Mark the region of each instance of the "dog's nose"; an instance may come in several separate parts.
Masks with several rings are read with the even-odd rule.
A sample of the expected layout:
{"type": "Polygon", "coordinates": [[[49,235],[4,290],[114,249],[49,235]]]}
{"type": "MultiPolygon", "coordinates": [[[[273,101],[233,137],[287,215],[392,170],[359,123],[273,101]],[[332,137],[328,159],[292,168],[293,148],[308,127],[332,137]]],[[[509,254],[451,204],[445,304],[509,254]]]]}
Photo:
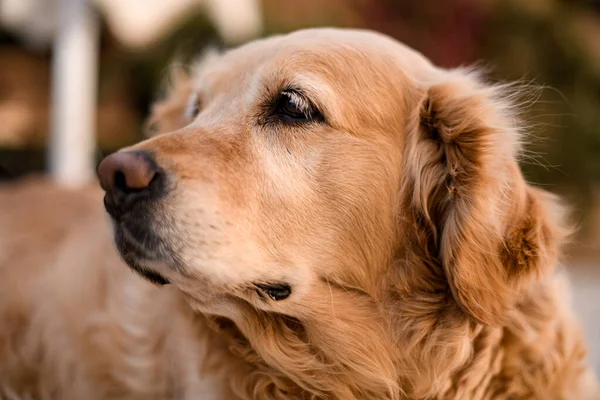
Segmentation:
{"type": "Polygon", "coordinates": [[[111,215],[116,216],[126,212],[136,203],[150,196],[153,189],[158,186],[161,175],[154,161],[149,153],[142,151],[123,151],[115,153],[104,158],[98,166],[97,170],[101,186],[106,191],[105,202],[106,209],[111,215]]]}

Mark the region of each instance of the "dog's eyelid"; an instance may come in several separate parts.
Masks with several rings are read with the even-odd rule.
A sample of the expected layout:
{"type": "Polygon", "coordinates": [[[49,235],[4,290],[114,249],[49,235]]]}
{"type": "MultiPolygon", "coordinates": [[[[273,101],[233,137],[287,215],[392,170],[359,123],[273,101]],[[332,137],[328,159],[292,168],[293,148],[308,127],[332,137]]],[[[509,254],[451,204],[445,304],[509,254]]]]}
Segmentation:
{"type": "Polygon", "coordinates": [[[311,95],[304,90],[299,88],[288,88],[281,90],[280,95],[286,96],[295,102],[298,106],[302,107],[315,109],[320,111],[316,103],[313,99],[311,95]]]}
{"type": "MultiPolygon", "coordinates": [[[[304,114],[303,122],[312,122],[324,120],[323,114],[315,104],[306,94],[302,89],[292,88],[285,88],[279,92],[274,102],[274,113],[279,114],[285,117],[290,117],[283,109],[287,107],[282,107],[285,101],[289,101],[297,109],[298,113],[304,114]]],[[[290,112],[289,114],[294,114],[294,112],[290,112]]],[[[300,120],[295,122],[301,122],[300,120]]]]}
{"type": "Polygon", "coordinates": [[[305,96],[302,95],[299,91],[293,90],[283,90],[280,94],[287,97],[299,108],[308,111],[312,105],[305,96]]]}

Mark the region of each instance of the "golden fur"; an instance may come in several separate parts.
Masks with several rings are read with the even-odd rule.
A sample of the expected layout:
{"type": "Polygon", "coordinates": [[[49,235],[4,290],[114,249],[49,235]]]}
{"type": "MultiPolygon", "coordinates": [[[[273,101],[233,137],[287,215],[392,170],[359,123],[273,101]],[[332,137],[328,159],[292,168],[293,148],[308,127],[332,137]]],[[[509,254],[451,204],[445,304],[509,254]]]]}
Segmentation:
{"type": "Polygon", "coordinates": [[[222,54],[212,54],[194,65],[190,76],[178,76],[169,95],[155,105],[150,120],[155,136],[133,147],[150,151],[172,180],[171,189],[148,217],[148,227],[170,251],[163,261],[146,264],[173,284],[158,289],[130,272],[115,250],[98,188],[67,192],[37,179],[0,190],[0,225],[0,321],[0,397],[8,399],[288,399],[597,399],[596,382],[585,360],[586,348],[568,302],[566,278],[556,268],[567,230],[562,209],[555,197],[525,183],[517,164],[522,133],[507,89],[485,83],[473,70],[441,70],[414,51],[384,36],[364,31],[316,29],[260,40],[222,54]],[[296,125],[273,121],[266,104],[285,88],[297,88],[322,112],[323,120],[296,125]],[[293,289],[289,298],[277,302],[259,294],[255,282],[287,281],[293,289]]]}

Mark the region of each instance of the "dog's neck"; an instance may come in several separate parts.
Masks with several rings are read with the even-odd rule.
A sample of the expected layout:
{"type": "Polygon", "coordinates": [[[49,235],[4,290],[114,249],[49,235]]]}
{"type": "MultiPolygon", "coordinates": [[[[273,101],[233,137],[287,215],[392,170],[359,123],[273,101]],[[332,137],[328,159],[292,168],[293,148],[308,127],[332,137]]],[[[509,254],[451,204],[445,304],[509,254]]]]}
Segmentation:
{"type": "Polygon", "coordinates": [[[350,399],[355,398],[408,399],[435,396],[450,390],[456,375],[472,357],[474,340],[483,330],[467,319],[458,308],[449,301],[447,288],[435,286],[435,279],[427,279],[427,285],[420,291],[402,289],[415,287],[396,278],[388,280],[396,284],[379,300],[350,291],[332,289],[332,298],[336,309],[324,307],[312,320],[302,321],[282,315],[258,310],[246,303],[239,302],[235,318],[209,317],[212,327],[228,341],[228,354],[237,364],[235,368],[247,369],[242,387],[246,388],[248,398],[255,398],[258,388],[268,387],[271,398],[309,397],[350,399]]]}
{"type": "MultiPolygon", "coordinates": [[[[560,277],[551,277],[535,285],[510,314],[505,325],[487,326],[474,322],[454,303],[442,280],[421,273],[409,274],[398,265],[393,285],[381,299],[374,300],[341,291],[333,291],[336,302],[335,314],[328,315],[329,309],[324,308],[322,317],[330,320],[300,321],[290,317],[258,310],[241,302],[238,315],[245,316],[235,321],[222,317],[209,316],[206,320],[216,333],[214,339],[225,344],[211,347],[211,351],[218,352],[224,368],[221,377],[233,380],[231,386],[237,388],[241,398],[280,398],[350,399],[371,398],[385,399],[462,398],[478,398],[476,394],[498,384],[504,388],[506,379],[523,379],[521,368],[504,370],[503,363],[525,367],[529,365],[544,365],[561,336],[538,336],[542,332],[560,328],[565,315],[556,308],[555,299],[544,294],[552,293],[560,277]]],[[[552,355],[553,363],[584,365],[585,350],[583,342],[575,342],[571,353],[552,355]]],[[[555,375],[549,375],[545,386],[564,381],[558,368],[555,375]]]]}

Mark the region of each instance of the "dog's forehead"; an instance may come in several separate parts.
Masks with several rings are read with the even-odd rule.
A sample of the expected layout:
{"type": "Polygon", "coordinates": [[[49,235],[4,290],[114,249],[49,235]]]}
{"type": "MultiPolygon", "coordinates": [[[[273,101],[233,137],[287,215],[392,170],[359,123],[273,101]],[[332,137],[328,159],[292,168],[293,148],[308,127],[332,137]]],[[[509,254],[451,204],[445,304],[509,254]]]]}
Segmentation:
{"type": "Polygon", "coordinates": [[[370,31],[347,29],[320,28],[296,31],[290,34],[274,36],[253,41],[198,63],[196,73],[198,85],[217,87],[230,87],[234,84],[242,84],[244,80],[250,80],[254,74],[262,72],[266,69],[278,70],[283,73],[307,73],[315,76],[319,74],[337,77],[359,72],[380,75],[389,73],[388,67],[392,64],[410,76],[417,78],[419,74],[432,68],[430,62],[418,52],[386,36],[370,31]]]}

